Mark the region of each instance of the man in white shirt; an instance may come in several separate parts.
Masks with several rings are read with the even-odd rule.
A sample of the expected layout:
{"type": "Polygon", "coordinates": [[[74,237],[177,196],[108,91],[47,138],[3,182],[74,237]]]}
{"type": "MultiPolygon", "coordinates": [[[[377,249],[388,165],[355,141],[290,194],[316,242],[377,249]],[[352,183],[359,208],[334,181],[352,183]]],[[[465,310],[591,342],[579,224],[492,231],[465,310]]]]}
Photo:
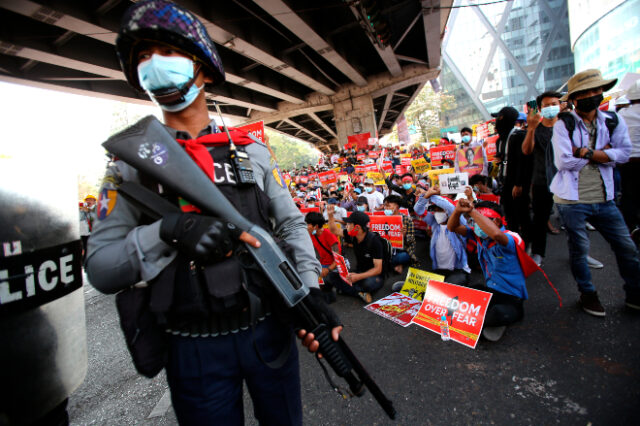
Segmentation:
{"type": "Polygon", "coordinates": [[[640,81],[636,81],[636,83],[628,89],[626,96],[631,105],[619,111],[619,116],[623,117],[627,125],[632,146],[628,162],[618,166],[621,177],[621,183],[622,195],[621,210],[626,224],[636,244],[640,244],[640,199],[637,194],[640,194],[640,81]]]}
{"type": "Polygon", "coordinates": [[[367,198],[370,211],[382,210],[384,202],[384,195],[380,192],[376,191],[374,184],[374,179],[368,178],[364,180],[365,191],[362,195],[367,198]]]}

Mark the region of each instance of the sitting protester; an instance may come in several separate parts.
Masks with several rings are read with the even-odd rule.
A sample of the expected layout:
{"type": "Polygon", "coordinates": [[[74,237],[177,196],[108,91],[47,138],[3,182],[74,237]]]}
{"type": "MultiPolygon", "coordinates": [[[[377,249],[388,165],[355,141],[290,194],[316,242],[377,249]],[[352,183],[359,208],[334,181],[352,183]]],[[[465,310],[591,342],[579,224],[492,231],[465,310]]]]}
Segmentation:
{"type": "MultiPolygon", "coordinates": [[[[337,198],[329,198],[327,201],[327,205],[334,205],[334,216],[336,221],[342,225],[344,225],[344,220],[347,216],[347,212],[345,208],[340,207],[337,198]]],[[[325,220],[328,221],[328,214],[326,209],[323,214],[325,220]]]]}
{"type": "Polygon", "coordinates": [[[484,201],[477,204],[475,208],[468,200],[462,199],[458,203],[447,223],[449,231],[455,232],[464,237],[477,240],[478,256],[486,284],[477,289],[493,293],[485,318],[482,334],[487,340],[496,341],[500,339],[508,326],[522,319],[524,315],[523,303],[528,297],[525,281],[525,276],[520,263],[517,244],[521,243],[522,239],[515,233],[506,231],[503,212],[500,206],[492,202],[484,201]],[[473,228],[462,224],[460,218],[463,213],[468,213],[473,223],[473,228]]]}
{"type": "MultiPolygon", "coordinates": [[[[437,274],[444,275],[447,283],[466,285],[469,281],[470,270],[468,265],[464,239],[447,228],[447,222],[455,207],[450,200],[440,195],[439,187],[435,186],[427,191],[416,202],[414,209],[417,215],[423,215],[426,209],[428,212],[423,219],[431,228],[432,232],[430,247],[430,256],[432,260],[432,271],[437,274]]],[[[464,217],[460,219],[463,225],[467,225],[464,217]]]]}
{"type": "Polygon", "coordinates": [[[340,254],[340,245],[336,236],[329,231],[324,229],[324,225],[327,223],[324,217],[320,214],[316,212],[311,212],[306,215],[305,220],[309,234],[322,268],[320,277],[324,280],[325,285],[321,288],[324,294],[325,300],[328,304],[336,301],[335,291],[333,283],[341,280],[336,270],[337,266],[333,256],[333,252],[340,254]]]}
{"type": "Polygon", "coordinates": [[[369,212],[370,210],[368,202],[368,200],[365,196],[361,196],[359,197],[358,197],[355,211],[362,212],[369,212]]]}
{"type": "Polygon", "coordinates": [[[402,197],[395,195],[388,195],[384,201],[384,211],[386,216],[395,215],[401,215],[402,221],[403,245],[404,249],[395,249],[391,264],[397,274],[402,274],[404,265],[415,267],[419,264],[416,254],[416,242],[413,222],[410,217],[400,214],[399,209],[402,203],[402,197]]]}
{"type": "MultiPolygon", "coordinates": [[[[343,232],[344,243],[352,243],[356,260],[355,272],[350,272],[348,278],[352,285],[345,283],[342,279],[332,282],[341,293],[353,296],[358,296],[367,303],[372,303],[372,295],[383,286],[383,247],[379,237],[368,229],[369,217],[363,212],[357,211],[346,218],[346,228],[343,232]]],[[[335,221],[332,210],[328,208],[329,218],[329,228],[333,233],[338,233],[339,229],[335,221]]]]}

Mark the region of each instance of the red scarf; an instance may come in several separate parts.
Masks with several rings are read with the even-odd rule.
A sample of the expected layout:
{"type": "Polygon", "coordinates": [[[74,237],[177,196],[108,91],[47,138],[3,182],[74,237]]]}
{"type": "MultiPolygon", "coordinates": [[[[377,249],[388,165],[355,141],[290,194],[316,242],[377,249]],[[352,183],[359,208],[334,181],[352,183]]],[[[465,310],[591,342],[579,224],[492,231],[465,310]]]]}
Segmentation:
{"type": "MultiPolygon", "coordinates": [[[[177,138],[177,142],[184,147],[186,151],[194,161],[206,174],[214,182],[214,164],[212,157],[207,148],[211,146],[220,146],[227,145],[229,141],[225,131],[217,133],[213,133],[201,136],[195,139],[182,140],[177,138]]],[[[230,135],[235,145],[244,146],[256,142],[249,137],[246,131],[233,128],[229,128],[230,135]]]]}

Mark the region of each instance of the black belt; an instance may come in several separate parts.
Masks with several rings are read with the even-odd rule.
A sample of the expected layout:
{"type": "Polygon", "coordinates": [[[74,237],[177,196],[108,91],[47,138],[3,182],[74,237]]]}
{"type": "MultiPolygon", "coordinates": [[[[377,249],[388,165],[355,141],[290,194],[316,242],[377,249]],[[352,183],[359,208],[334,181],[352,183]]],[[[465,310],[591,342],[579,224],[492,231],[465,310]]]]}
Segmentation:
{"type": "Polygon", "coordinates": [[[248,308],[240,311],[222,314],[211,313],[208,318],[181,323],[169,324],[165,330],[168,333],[185,337],[215,337],[246,330],[264,319],[271,314],[271,309],[267,303],[261,302],[256,308],[256,312],[252,314],[248,308]]]}

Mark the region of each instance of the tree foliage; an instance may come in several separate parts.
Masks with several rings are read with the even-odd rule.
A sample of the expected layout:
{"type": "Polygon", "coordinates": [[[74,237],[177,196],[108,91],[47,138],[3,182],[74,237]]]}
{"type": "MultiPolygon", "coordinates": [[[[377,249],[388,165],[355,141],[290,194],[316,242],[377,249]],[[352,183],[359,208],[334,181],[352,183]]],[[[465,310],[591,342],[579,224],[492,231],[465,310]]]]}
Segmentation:
{"type": "Polygon", "coordinates": [[[289,170],[309,165],[316,165],[320,155],[319,151],[309,143],[295,139],[277,132],[266,129],[266,133],[269,138],[269,143],[276,156],[280,168],[289,170]]]}
{"type": "Polygon", "coordinates": [[[438,93],[434,92],[430,84],[426,84],[406,111],[405,114],[409,125],[413,125],[421,135],[421,142],[427,142],[430,138],[440,138],[440,117],[446,111],[456,108],[456,102],[454,96],[449,94],[445,90],[438,93]]]}

